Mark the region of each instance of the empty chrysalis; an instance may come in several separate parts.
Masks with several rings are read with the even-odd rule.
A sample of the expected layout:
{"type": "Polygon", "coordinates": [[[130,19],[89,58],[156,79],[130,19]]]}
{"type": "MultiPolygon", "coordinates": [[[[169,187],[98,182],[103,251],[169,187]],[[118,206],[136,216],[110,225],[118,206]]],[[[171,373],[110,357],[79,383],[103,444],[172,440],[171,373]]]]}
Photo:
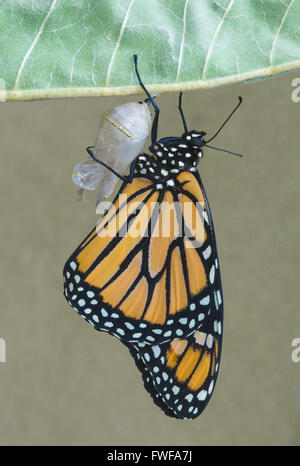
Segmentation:
{"type": "MultiPolygon", "coordinates": [[[[151,116],[147,99],[145,102],[129,102],[115,107],[104,114],[100,126],[93,153],[96,157],[116,172],[123,174],[134,159],[141,151],[149,134],[151,125],[151,116]]],[[[99,185],[99,191],[97,201],[97,205],[101,202],[110,198],[120,179],[107,168],[91,158],[80,161],[74,168],[72,176],[73,181],[77,186],[77,200],[81,199],[85,190],[95,190],[99,185]]]]}

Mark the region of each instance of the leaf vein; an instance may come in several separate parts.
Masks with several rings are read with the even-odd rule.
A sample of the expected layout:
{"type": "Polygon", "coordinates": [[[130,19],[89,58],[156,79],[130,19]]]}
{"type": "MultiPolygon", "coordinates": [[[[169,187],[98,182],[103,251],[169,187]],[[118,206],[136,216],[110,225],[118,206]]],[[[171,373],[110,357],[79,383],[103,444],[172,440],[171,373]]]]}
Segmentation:
{"type": "Polygon", "coordinates": [[[178,59],[178,63],[176,76],[175,81],[179,80],[178,79],[182,63],[183,52],[184,46],[185,37],[186,27],[186,16],[187,8],[189,0],[186,0],[185,2],[183,16],[183,20],[182,18],[183,24],[182,37],[180,46],[180,50],[178,59]]]}
{"type": "Polygon", "coordinates": [[[57,0],[53,0],[49,10],[47,14],[42,22],[38,32],[23,59],[18,71],[15,83],[14,90],[17,90],[18,88],[21,76],[26,63],[30,56],[33,50],[41,36],[44,30],[46,24],[50,16],[54,9],[57,2],[57,0]]]}
{"type": "Polygon", "coordinates": [[[124,17],[120,30],[118,39],[113,51],[112,54],[108,67],[105,83],[105,86],[108,87],[109,83],[110,76],[112,68],[116,53],[119,47],[126,25],[130,12],[130,11],[135,0],[131,0],[124,17]]]}
{"type": "Polygon", "coordinates": [[[285,11],[278,29],[273,40],[270,55],[270,66],[272,66],[273,62],[274,55],[276,44],[280,34],[281,30],[286,19],[288,14],[291,7],[294,2],[294,0],[291,0],[285,11]]]}
{"type": "Polygon", "coordinates": [[[207,68],[208,62],[210,58],[211,53],[218,34],[235,0],[231,0],[224,13],[214,33],[210,44],[207,52],[203,68],[202,75],[201,79],[204,80],[205,75],[207,68]]]}
{"type": "Polygon", "coordinates": [[[78,49],[74,55],[71,65],[70,77],[69,78],[69,83],[72,84],[73,75],[75,63],[77,57],[81,51],[84,46],[86,45],[87,41],[87,39],[85,39],[85,40],[82,44],[78,49]]]}

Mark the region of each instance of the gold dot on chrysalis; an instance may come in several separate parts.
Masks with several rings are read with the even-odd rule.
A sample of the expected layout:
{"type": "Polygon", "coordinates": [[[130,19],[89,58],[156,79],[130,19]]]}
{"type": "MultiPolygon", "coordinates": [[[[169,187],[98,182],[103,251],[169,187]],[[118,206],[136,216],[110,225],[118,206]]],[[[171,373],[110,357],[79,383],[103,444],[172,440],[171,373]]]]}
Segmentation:
{"type": "Polygon", "coordinates": [[[104,198],[107,199],[108,197],[108,195],[104,195],[104,198]]]}

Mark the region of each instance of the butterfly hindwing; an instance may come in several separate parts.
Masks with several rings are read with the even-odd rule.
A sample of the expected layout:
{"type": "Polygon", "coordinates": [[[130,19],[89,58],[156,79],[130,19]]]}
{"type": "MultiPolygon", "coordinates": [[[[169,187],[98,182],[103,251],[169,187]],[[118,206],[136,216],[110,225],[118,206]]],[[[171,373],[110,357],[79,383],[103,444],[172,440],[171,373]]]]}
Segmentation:
{"type": "Polygon", "coordinates": [[[167,406],[164,402],[159,393],[155,387],[155,383],[152,377],[150,372],[147,367],[144,363],[140,353],[134,344],[129,343],[125,343],[134,359],[136,365],[142,375],[144,386],[146,390],[150,395],[153,401],[164,413],[170,417],[176,418],[174,411],[167,406]]]}
{"type": "Polygon", "coordinates": [[[150,394],[155,403],[169,416],[188,419],[196,417],[203,411],[213,392],[218,374],[220,359],[222,339],[222,320],[217,320],[213,312],[198,328],[195,332],[185,339],[176,339],[161,345],[138,347],[134,344],[128,344],[137,366],[142,374],[145,388],[150,394]]]}

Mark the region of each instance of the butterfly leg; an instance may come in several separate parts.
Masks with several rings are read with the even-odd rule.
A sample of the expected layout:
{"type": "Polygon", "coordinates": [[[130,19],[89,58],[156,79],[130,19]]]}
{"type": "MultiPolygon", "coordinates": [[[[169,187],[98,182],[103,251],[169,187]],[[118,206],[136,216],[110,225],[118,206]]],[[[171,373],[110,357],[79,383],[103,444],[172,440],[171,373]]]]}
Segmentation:
{"type": "Polygon", "coordinates": [[[92,150],[93,148],[94,150],[94,146],[90,146],[86,148],[86,149],[88,153],[92,158],[94,160],[106,168],[110,171],[116,176],[123,181],[130,183],[132,182],[134,174],[135,166],[136,166],[137,158],[133,160],[133,161],[130,166],[130,170],[129,175],[125,176],[121,175],[105,163],[97,158],[94,154],[92,150]]]}
{"type": "MultiPolygon", "coordinates": [[[[92,150],[93,148],[94,150],[94,146],[90,146],[86,148],[86,149],[88,153],[94,161],[95,161],[106,168],[110,171],[116,176],[123,181],[127,181],[127,178],[129,177],[124,177],[114,170],[113,168],[109,166],[105,163],[97,158],[94,154],[92,150]]],[[[134,168],[133,169],[134,171],[134,168]]]]}
{"type": "Polygon", "coordinates": [[[124,181],[128,181],[126,182],[131,183],[133,181],[134,171],[136,166],[137,160],[137,158],[135,158],[132,162],[130,166],[130,168],[129,175],[128,175],[124,177],[124,181]]]}
{"type": "Polygon", "coordinates": [[[159,108],[155,102],[154,99],[148,91],[143,83],[139,74],[138,68],[137,66],[138,56],[134,54],[134,62],[136,74],[140,85],[146,94],[153,107],[155,111],[155,115],[154,120],[152,126],[151,135],[152,145],[156,144],[157,136],[158,125],[159,115],[160,109],[159,108]]]}

